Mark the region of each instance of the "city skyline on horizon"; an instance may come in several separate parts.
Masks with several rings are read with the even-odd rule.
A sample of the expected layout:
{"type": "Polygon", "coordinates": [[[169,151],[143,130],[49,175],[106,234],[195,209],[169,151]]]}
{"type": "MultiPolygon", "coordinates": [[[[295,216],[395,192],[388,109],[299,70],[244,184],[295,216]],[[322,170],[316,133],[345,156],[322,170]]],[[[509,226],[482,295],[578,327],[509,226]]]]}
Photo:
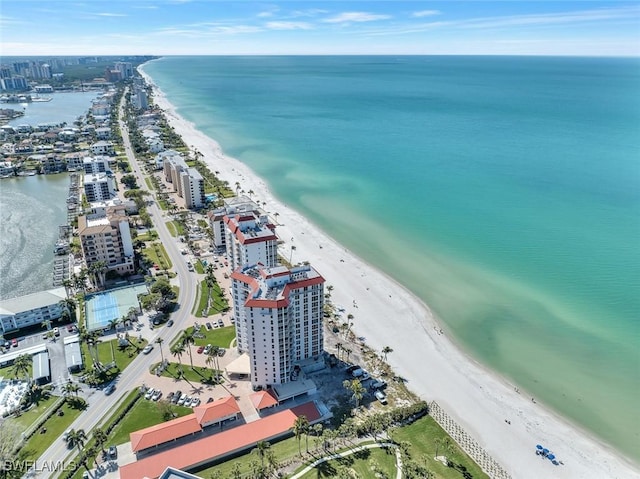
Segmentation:
{"type": "Polygon", "coordinates": [[[2,56],[101,55],[368,55],[501,55],[640,56],[640,4],[625,1],[493,2],[354,1],[348,2],[320,1],[241,2],[188,0],[136,1],[49,2],[6,0],[0,15],[2,34],[2,56]],[[44,24],[48,27],[35,29],[29,27],[44,24]]]}

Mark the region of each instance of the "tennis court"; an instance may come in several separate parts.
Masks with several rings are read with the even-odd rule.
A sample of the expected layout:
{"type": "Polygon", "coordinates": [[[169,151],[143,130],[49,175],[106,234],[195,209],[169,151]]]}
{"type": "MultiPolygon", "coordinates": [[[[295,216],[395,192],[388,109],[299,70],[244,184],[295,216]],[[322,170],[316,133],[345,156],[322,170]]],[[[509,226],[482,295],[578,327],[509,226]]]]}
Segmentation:
{"type": "Polygon", "coordinates": [[[87,329],[90,331],[107,328],[110,321],[121,317],[127,314],[131,307],[139,308],[137,297],[139,293],[147,293],[147,289],[145,285],[136,285],[111,290],[87,296],[85,304],[86,322],[87,329]]]}

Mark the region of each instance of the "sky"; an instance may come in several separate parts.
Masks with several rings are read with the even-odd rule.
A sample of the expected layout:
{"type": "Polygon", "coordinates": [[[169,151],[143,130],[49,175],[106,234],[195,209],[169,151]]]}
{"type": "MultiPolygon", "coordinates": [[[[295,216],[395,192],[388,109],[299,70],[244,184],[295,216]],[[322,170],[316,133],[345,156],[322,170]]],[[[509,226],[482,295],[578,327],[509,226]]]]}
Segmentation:
{"type": "Polygon", "coordinates": [[[640,56],[640,2],[601,1],[509,0],[491,2],[483,1],[286,1],[265,2],[245,0],[226,1],[206,0],[0,0],[0,56],[67,55],[138,55],[331,54],[443,54],[640,56]]]}

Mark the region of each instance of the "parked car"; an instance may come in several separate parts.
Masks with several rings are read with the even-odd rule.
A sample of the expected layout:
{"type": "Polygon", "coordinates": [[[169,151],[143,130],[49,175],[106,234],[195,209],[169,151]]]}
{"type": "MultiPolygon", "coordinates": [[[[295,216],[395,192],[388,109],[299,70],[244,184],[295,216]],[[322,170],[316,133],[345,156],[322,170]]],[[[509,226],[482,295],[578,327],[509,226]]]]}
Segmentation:
{"type": "Polygon", "coordinates": [[[117,451],[117,447],[114,445],[113,445],[109,447],[108,452],[108,456],[112,459],[116,459],[118,455],[117,451]]]}
{"type": "Polygon", "coordinates": [[[182,392],[179,390],[177,391],[176,391],[171,401],[173,404],[177,404],[182,396],[182,392]]]}
{"type": "Polygon", "coordinates": [[[148,354],[153,350],[154,346],[152,344],[148,344],[142,351],[143,354],[148,354]]]}
{"type": "Polygon", "coordinates": [[[374,394],[376,398],[381,404],[387,404],[387,400],[386,396],[382,391],[378,390],[374,394]]]}
{"type": "Polygon", "coordinates": [[[68,332],[70,333],[74,333],[76,329],[74,324],[68,324],[66,327],[68,332]]]}
{"type": "Polygon", "coordinates": [[[225,352],[226,354],[226,349],[221,347],[219,347],[218,352],[218,356],[220,357],[224,356],[225,352]]]}
{"type": "Polygon", "coordinates": [[[18,340],[15,338],[11,340],[11,345],[14,347],[18,347],[18,340]]]}
{"type": "Polygon", "coordinates": [[[384,389],[387,385],[387,383],[385,381],[381,380],[376,380],[371,384],[371,388],[374,389],[384,389]]]}
{"type": "Polygon", "coordinates": [[[169,327],[173,326],[174,322],[173,319],[170,319],[166,324],[167,327],[169,327]]]}
{"type": "Polygon", "coordinates": [[[154,388],[150,388],[146,393],[144,397],[148,400],[151,399],[151,398],[155,392],[155,390],[154,388]]]}
{"type": "Polygon", "coordinates": [[[177,403],[179,405],[184,405],[188,398],[190,401],[190,398],[185,394],[183,394],[179,399],[177,403]]]}
{"type": "Polygon", "coordinates": [[[200,405],[201,403],[201,402],[200,398],[195,397],[191,400],[190,407],[196,407],[200,405]]]}
{"type": "Polygon", "coordinates": [[[223,323],[222,319],[218,319],[218,321],[217,322],[219,327],[224,327],[224,323],[223,323]]]}
{"type": "Polygon", "coordinates": [[[166,400],[168,402],[172,402],[173,398],[175,394],[174,392],[171,392],[167,395],[166,400]]]}
{"type": "Polygon", "coordinates": [[[198,354],[202,354],[205,348],[204,346],[200,346],[199,348],[198,346],[197,352],[198,354]]]}
{"type": "Polygon", "coordinates": [[[365,372],[362,368],[358,368],[350,372],[353,378],[362,378],[365,373],[365,372]]]}
{"type": "Polygon", "coordinates": [[[211,330],[212,328],[212,326],[210,322],[207,322],[205,325],[207,329],[207,330],[211,330]]]}
{"type": "Polygon", "coordinates": [[[114,383],[111,383],[105,387],[104,392],[105,395],[109,395],[113,393],[115,391],[116,387],[114,383]]]}
{"type": "Polygon", "coordinates": [[[60,332],[58,327],[54,327],[56,328],[53,328],[54,335],[56,336],[60,336],[60,332]]]}
{"type": "Polygon", "coordinates": [[[208,404],[214,401],[215,400],[211,397],[209,397],[207,401],[207,405],[208,404]]]}
{"type": "Polygon", "coordinates": [[[151,400],[156,401],[157,401],[161,398],[162,394],[162,391],[158,389],[158,390],[155,391],[151,397],[151,400]]]}
{"type": "Polygon", "coordinates": [[[205,354],[209,354],[209,353],[211,350],[212,346],[211,344],[207,344],[204,349],[203,352],[205,354]]]}

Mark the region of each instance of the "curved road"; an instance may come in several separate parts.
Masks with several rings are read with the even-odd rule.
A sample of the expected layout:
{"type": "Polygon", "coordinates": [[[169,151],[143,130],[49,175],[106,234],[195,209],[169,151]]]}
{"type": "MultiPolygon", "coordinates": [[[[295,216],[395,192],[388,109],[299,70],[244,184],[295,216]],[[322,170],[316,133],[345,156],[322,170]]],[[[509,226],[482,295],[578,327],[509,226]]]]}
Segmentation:
{"type": "MultiPolygon", "coordinates": [[[[158,328],[151,341],[161,338],[167,343],[181,330],[181,326],[189,315],[195,300],[197,288],[197,279],[195,274],[189,272],[176,243],[175,238],[171,236],[166,226],[162,211],[155,201],[147,209],[154,223],[160,239],[173,263],[173,269],[177,272],[180,288],[178,299],[178,308],[171,316],[175,324],[175,328],[158,328]]],[[[138,355],[116,379],[117,387],[113,394],[106,396],[98,391],[88,397],[88,407],[69,428],[82,429],[88,433],[104,418],[106,413],[130,391],[143,383],[151,365],[160,361],[158,348],[148,355],[138,355]]],[[[37,470],[32,472],[32,477],[45,478],[52,477],[54,473],[43,469],[48,469],[42,464],[61,464],[63,460],[75,452],[69,450],[60,436],[42,455],[37,462],[37,470]]],[[[127,90],[125,90],[119,108],[119,124],[126,154],[133,171],[139,180],[140,188],[149,192],[142,172],[133,153],[127,128],[124,122],[124,104],[127,90]]]]}

